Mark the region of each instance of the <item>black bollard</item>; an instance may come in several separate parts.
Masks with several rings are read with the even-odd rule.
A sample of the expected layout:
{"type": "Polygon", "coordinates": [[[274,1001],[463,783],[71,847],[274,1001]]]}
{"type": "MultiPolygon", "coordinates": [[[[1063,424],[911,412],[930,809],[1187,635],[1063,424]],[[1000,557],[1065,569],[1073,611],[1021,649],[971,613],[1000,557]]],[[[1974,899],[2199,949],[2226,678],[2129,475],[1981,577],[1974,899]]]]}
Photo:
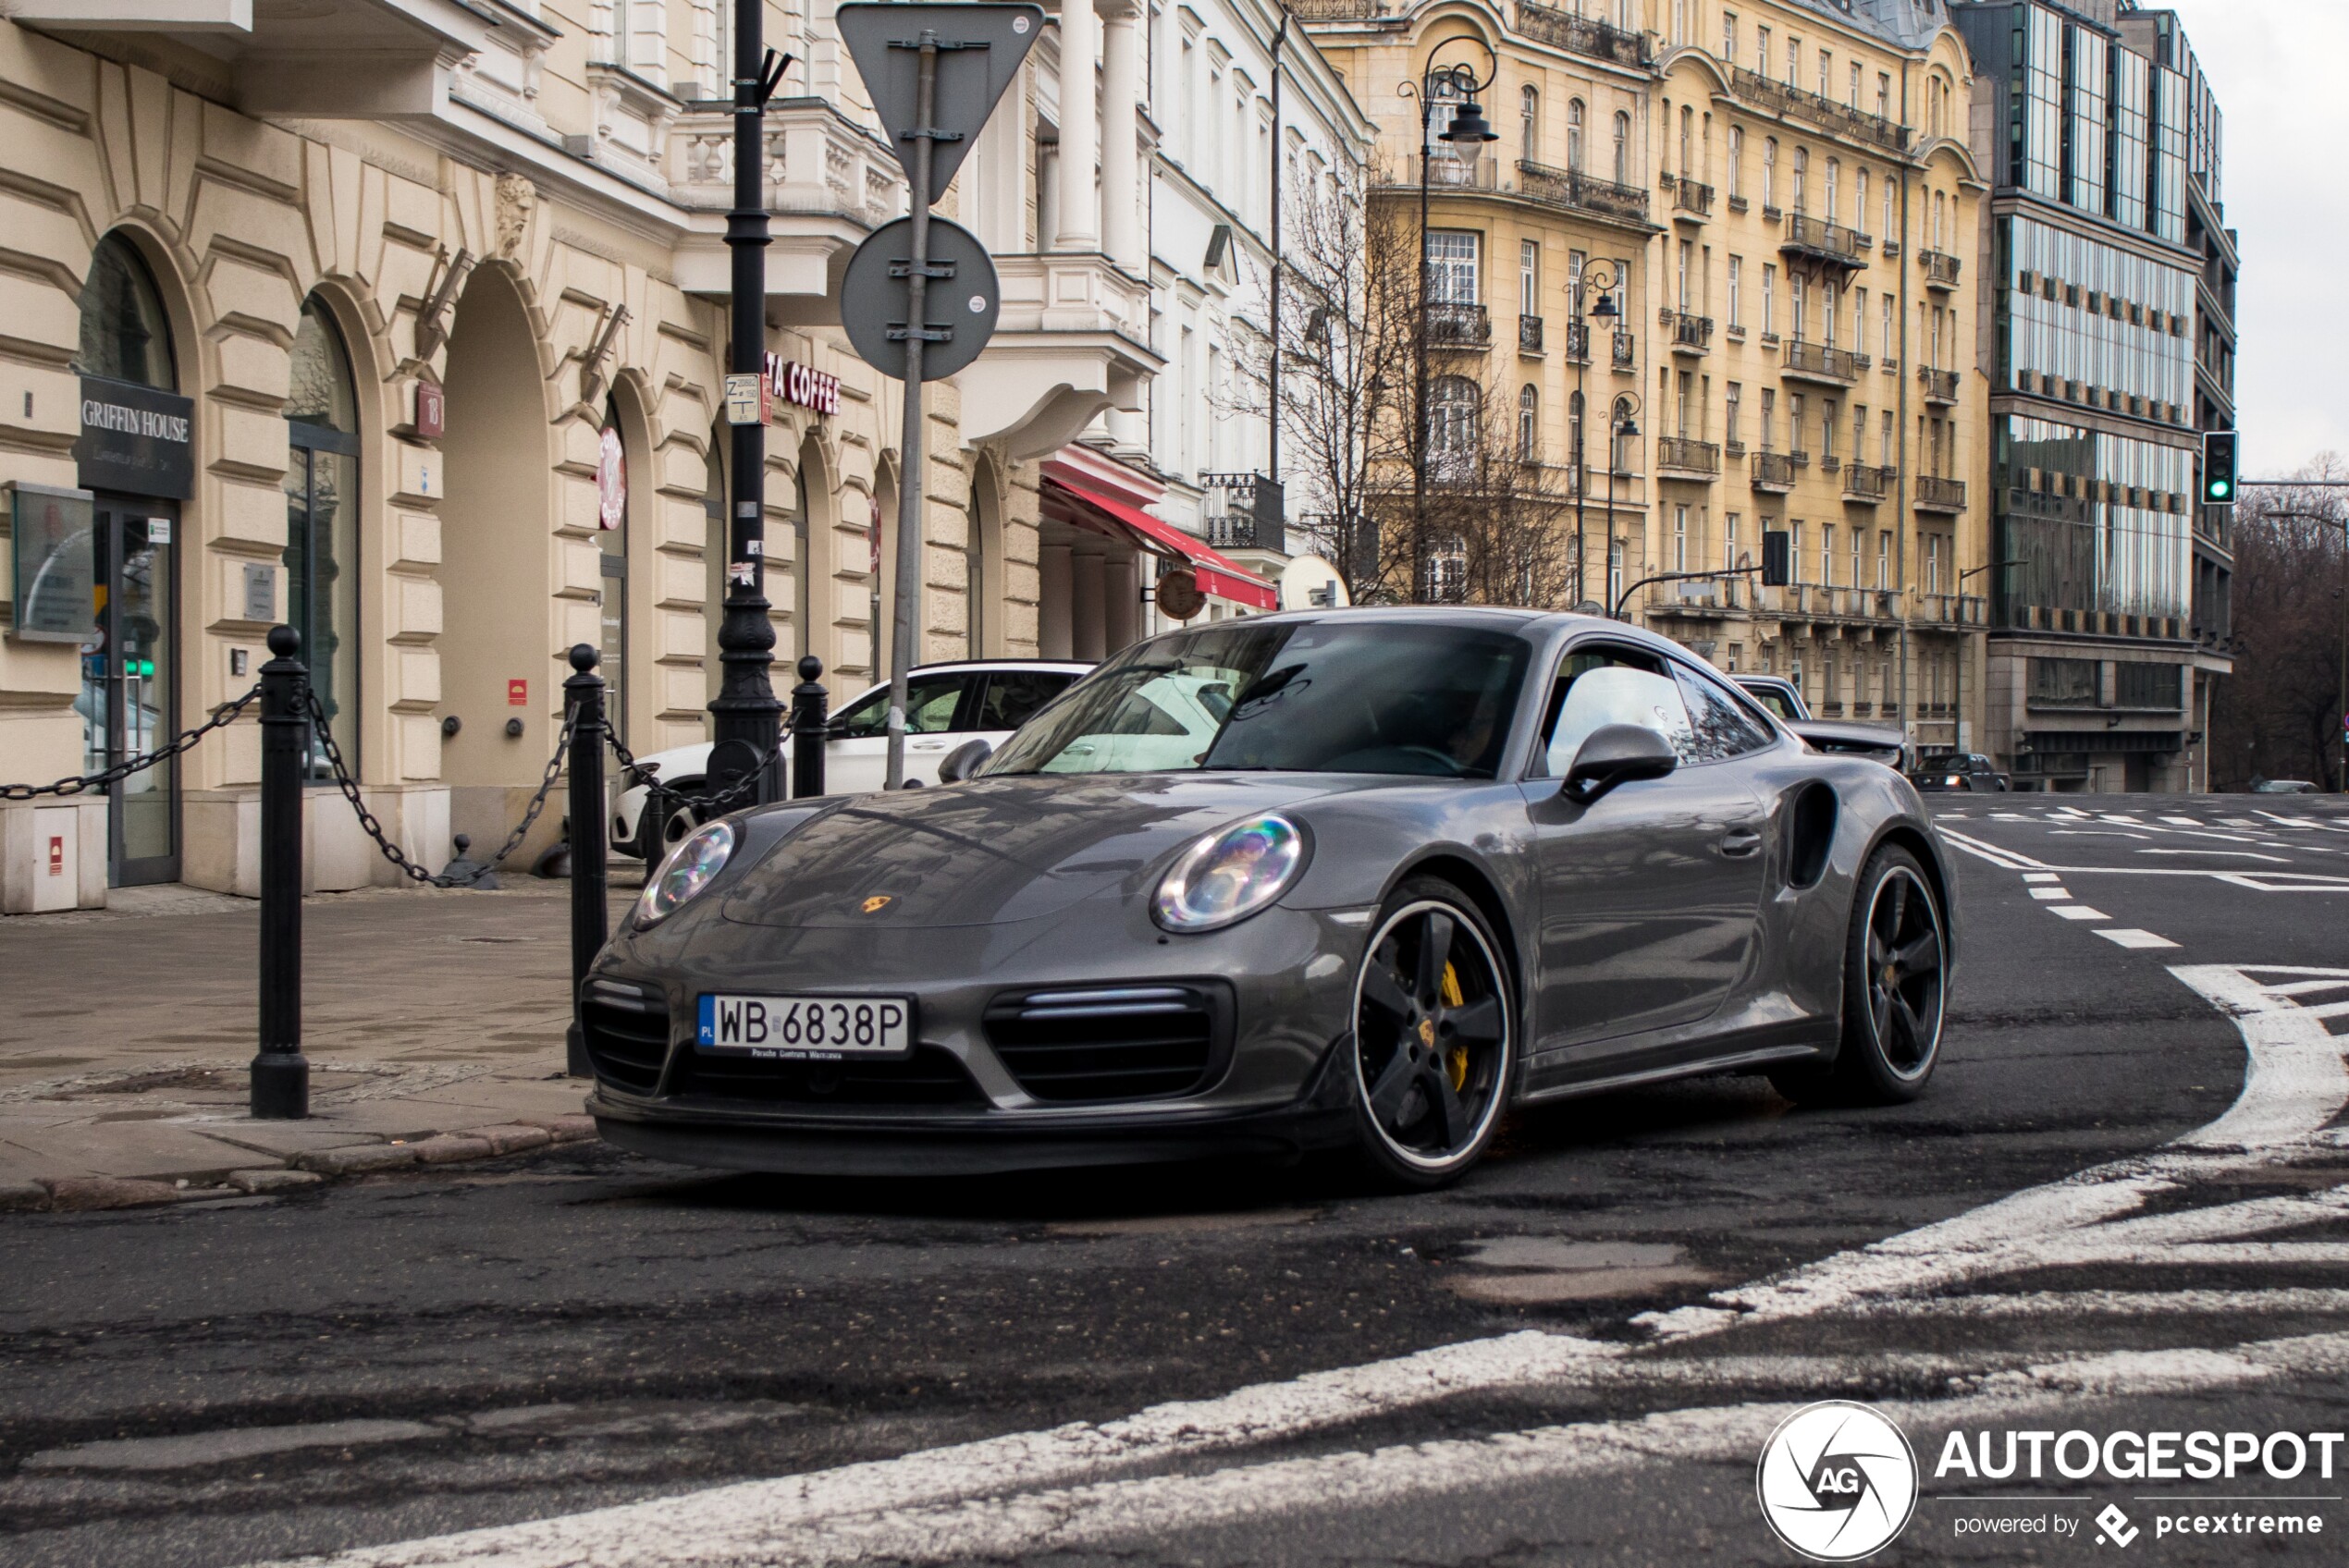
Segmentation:
{"type": "Polygon", "coordinates": [[[592,1069],[584,1046],[580,1003],[587,973],[607,941],[608,815],[604,793],[603,750],[606,741],[605,681],[594,671],[599,658],[595,647],[582,643],[570,649],[569,661],[575,672],[563,684],[572,729],[569,747],[569,806],[571,839],[571,920],[573,1020],[567,1035],[567,1072],[572,1076],[590,1076],[592,1069]]]}
{"type": "Polygon", "coordinates": [[[800,683],[792,692],[792,728],[791,795],[793,799],[824,795],[826,749],[828,724],[828,690],[818,681],[823,668],[818,657],[808,654],[797,662],[800,683]]]}
{"type": "Polygon", "coordinates": [[[301,1050],[302,765],[310,739],[306,668],[296,657],[301,640],[292,627],[280,625],[267,632],[267,644],[274,656],[261,670],[262,764],[260,817],[259,1050],[250,1068],[250,1109],[254,1119],[302,1119],[308,1116],[309,1064],[301,1050]]]}

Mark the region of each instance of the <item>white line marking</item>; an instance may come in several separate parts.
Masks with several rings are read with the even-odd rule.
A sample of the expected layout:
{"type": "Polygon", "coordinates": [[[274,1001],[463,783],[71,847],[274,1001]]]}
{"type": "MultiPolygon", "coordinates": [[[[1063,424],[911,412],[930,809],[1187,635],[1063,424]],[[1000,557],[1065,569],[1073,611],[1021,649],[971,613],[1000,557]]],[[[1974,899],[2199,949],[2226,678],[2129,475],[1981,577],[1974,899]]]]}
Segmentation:
{"type": "Polygon", "coordinates": [[[2177,948],[2180,944],[2143,929],[2123,927],[2099,930],[2096,934],[2125,949],[2143,949],[2177,948]]]}
{"type": "Polygon", "coordinates": [[[2250,851],[2232,851],[2164,848],[2146,848],[2135,851],[2145,855],[2199,856],[2219,856],[2235,858],[2247,858],[2277,864],[2291,864],[2289,857],[2264,854],[2250,851]]]}
{"type": "Polygon", "coordinates": [[[2200,828],[2205,826],[2200,820],[2181,816],[2171,815],[2160,818],[2163,823],[2192,828],[2200,828]]]}
{"type": "Polygon", "coordinates": [[[2108,920],[2111,917],[2101,912],[2084,905],[2068,904],[2050,907],[2049,913],[2066,920],[2088,922],[2092,921],[2098,922],[2108,920]]]}
{"type": "Polygon", "coordinates": [[[2072,896],[2069,891],[2060,887],[2034,887],[2029,889],[2031,896],[2035,900],[2045,901],[2057,901],[2069,900],[2072,896]]]}
{"type": "Polygon", "coordinates": [[[2052,872],[2031,872],[2024,874],[2023,879],[2025,884],[2053,883],[2060,879],[2059,874],[2052,872]]]}
{"type": "Polygon", "coordinates": [[[2349,1314],[2349,1289],[2299,1289],[2151,1292],[2091,1291],[1988,1294],[1864,1303],[1855,1309],[1858,1316],[1872,1317],[2037,1318],[2071,1319],[2085,1316],[2131,1317],[2238,1314],[2349,1314]]]}

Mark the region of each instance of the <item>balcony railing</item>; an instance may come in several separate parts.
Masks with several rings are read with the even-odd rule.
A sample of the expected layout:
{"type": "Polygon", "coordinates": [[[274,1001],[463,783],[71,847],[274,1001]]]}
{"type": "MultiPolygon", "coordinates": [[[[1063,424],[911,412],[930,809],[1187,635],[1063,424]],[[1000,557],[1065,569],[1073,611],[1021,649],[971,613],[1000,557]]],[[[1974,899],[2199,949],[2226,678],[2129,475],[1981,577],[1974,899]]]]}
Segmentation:
{"type": "Polygon", "coordinates": [[[1914,505],[1921,509],[1955,512],[1966,509],[1966,485],[1964,481],[1921,474],[1915,481],[1914,505]]]}
{"type": "Polygon", "coordinates": [[[1715,190],[1711,186],[1690,179],[1684,176],[1674,179],[1672,188],[1674,198],[1673,204],[1675,215],[1702,221],[1711,215],[1715,190]]]}
{"type": "MultiPolygon", "coordinates": [[[[845,214],[870,227],[887,222],[904,208],[905,178],[885,141],[849,122],[831,105],[815,99],[796,99],[771,104],[764,120],[765,166],[769,180],[766,204],[772,213],[845,214]]],[[[690,209],[725,211],[733,202],[733,116],[731,109],[696,106],[678,116],[667,140],[669,192],[678,204],[690,209]]]]}
{"type": "Polygon", "coordinates": [[[1569,321],[1567,325],[1565,338],[1565,353],[1568,361],[1587,363],[1590,358],[1590,328],[1585,321],[1569,321]]]}
{"type": "Polygon", "coordinates": [[[1672,348],[1677,352],[1703,353],[1708,350],[1714,325],[1712,318],[1682,312],[1667,312],[1668,323],[1672,332],[1672,348]]]}
{"type": "Polygon", "coordinates": [[[1856,268],[1865,265],[1856,233],[1848,227],[1802,213],[1787,214],[1781,250],[1839,266],[1856,268]]]}
{"type": "Polygon", "coordinates": [[[1721,449],[1718,444],[1677,436],[1658,437],[1655,447],[1655,462],[1659,471],[1672,471],[1683,475],[1691,474],[1714,477],[1721,472],[1721,449]]]}
{"type": "Polygon", "coordinates": [[[1625,371],[1634,369],[1636,361],[1636,337],[1630,330],[1617,327],[1613,334],[1612,365],[1615,370],[1625,371]]]}
{"type": "Polygon", "coordinates": [[[1960,374],[1955,371],[1941,370],[1929,367],[1920,367],[1918,375],[1926,401],[1940,404],[1956,404],[1960,399],[1960,374]]]}
{"type": "Polygon", "coordinates": [[[1292,0],[1287,8],[1297,19],[1305,21],[1342,21],[1374,18],[1389,14],[1385,0],[1292,0]]]}
{"type": "Polygon", "coordinates": [[[1731,89],[1736,95],[1769,111],[1798,117],[1830,132],[1847,136],[1894,153],[1906,151],[1910,132],[1894,121],[1846,105],[1742,67],[1731,67],[1731,89]]]}
{"type": "Polygon", "coordinates": [[[1859,378],[1860,369],[1856,355],[1847,350],[1798,339],[1788,341],[1784,347],[1783,371],[1788,374],[1841,385],[1855,385],[1859,378]]]}
{"type": "Polygon", "coordinates": [[[1479,349],[1490,346],[1491,326],[1488,310],[1482,305],[1432,300],[1424,306],[1427,342],[1433,347],[1479,349]]]}
{"type": "Polygon", "coordinates": [[[1931,251],[1919,251],[1918,260],[1928,287],[1943,289],[1952,289],[1959,284],[1962,260],[1955,255],[1931,251]]]}
{"type": "Polygon", "coordinates": [[[1527,0],[1520,0],[1515,8],[1516,29],[1521,35],[1584,56],[1634,68],[1649,67],[1653,58],[1643,34],[1622,30],[1596,20],[1527,0]]]}
{"type": "Polygon", "coordinates": [[[1543,318],[1538,315],[1521,315],[1518,319],[1518,345],[1520,352],[1538,353],[1543,350],[1543,318]]]}
{"type": "Polygon", "coordinates": [[[1761,451],[1751,454],[1749,460],[1750,482],[1754,490],[1784,494],[1790,491],[1794,482],[1794,466],[1790,455],[1771,451],[1761,451]]]}
{"type": "Polygon", "coordinates": [[[1889,472],[1887,468],[1853,462],[1844,470],[1844,494],[1847,499],[1866,502],[1881,501],[1888,493],[1889,472]]]}
{"type": "Polygon", "coordinates": [[[1982,596],[1938,593],[1925,593],[1917,595],[1915,620],[1934,625],[1975,626],[1986,624],[1986,599],[1982,596]]]}
{"type": "Polygon", "coordinates": [[[1222,548],[1248,548],[1285,551],[1285,487],[1281,482],[1254,472],[1210,472],[1199,476],[1204,494],[1202,509],[1209,543],[1222,548]]]}
{"type": "Polygon", "coordinates": [[[1649,222],[1649,193],[1637,188],[1593,177],[1580,171],[1557,168],[1521,159],[1516,165],[1521,195],[1568,209],[1621,221],[1643,224],[1649,222]]]}

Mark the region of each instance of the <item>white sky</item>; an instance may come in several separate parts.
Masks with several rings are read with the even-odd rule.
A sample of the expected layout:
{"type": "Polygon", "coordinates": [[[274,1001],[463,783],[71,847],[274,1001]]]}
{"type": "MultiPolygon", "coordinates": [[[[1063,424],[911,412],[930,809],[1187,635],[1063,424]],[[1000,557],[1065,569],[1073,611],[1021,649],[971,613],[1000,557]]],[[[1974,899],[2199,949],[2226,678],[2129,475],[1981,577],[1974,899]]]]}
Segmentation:
{"type": "Polygon", "coordinates": [[[2349,56],[2349,0],[2165,0],[2179,15],[2218,96],[2224,118],[2224,204],[2227,225],[2239,232],[2243,267],[2238,300],[2237,420],[2243,434],[2245,480],[2293,473],[2323,449],[2349,454],[2349,312],[2342,309],[2341,276],[2349,253],[2349,91],[2341,68],[2349,56]]]}

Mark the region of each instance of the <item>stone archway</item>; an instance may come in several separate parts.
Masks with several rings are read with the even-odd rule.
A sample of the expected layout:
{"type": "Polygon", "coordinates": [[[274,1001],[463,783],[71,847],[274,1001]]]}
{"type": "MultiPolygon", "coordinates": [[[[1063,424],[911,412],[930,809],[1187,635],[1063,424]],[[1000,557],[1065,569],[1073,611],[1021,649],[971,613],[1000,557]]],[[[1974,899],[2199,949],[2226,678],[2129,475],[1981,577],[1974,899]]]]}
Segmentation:
{"type": "MultiPolygon", "coordinates": [[[[550,606],[560,555],[571,547],[551,535],[552,441],[538,345],[520,288],[502,267],[477,267],[455,308],[448,349],[446,433],[441,443],[447,497],[441,502],[443,625],[438,640],[441,655],[442,777],[451,787],[452,827],[486,850],[499,844],[543,772],[560,726],[563,666],[552,655],[559,638],[550,606]],[[509,721],[519,721],[521,734],[509,735],[509,721]]],[[[573,576],[596,570],[592,551],[582,551],[573,576]]]]}

